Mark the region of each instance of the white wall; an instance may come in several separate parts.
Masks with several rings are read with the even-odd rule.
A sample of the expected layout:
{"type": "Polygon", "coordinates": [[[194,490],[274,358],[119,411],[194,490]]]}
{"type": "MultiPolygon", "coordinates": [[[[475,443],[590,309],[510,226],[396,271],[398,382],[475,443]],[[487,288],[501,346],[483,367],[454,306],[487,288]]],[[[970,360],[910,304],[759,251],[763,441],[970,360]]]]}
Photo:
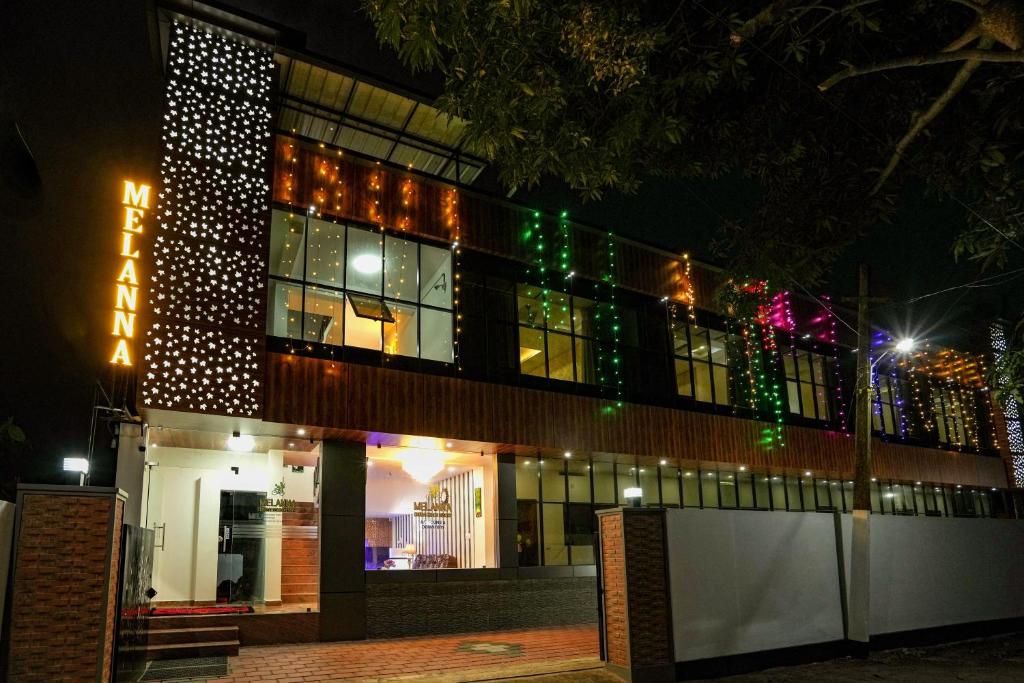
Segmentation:
{"type": "Polygon", "coordinates": [[[144,445],[144,440],[141,436],[141,424],[120,423],[119,432],[115,482],[116,487],[123,490],[128,496],[124,506],[123,519],[124,523],[139,526],[143,525],[141,518],[143,502],[144,476],[146,453],[140,452],[139,447],[144,445]]]}
{"type": "MultiPolygon", "coordinates": [[[[836,529],[833,515],[812,512],[775,514],[738,510],[670,509],[666,511],[671,599],[676,662],[690,661],[843,639],[836,529]]],[[[977,518],[961,519],[872,515],[870,523],[871,635],[877,635],[942,626],[1024,616],[1024,521],[977,518]]],[[[842,514],[841,525],[845,576],[849,576],[851,516],[842,514]]]]}
{"type": "MultiPolygon", "coordinates": [[[[282,465],[281,473],[277,480],[285,483],[285,493],[283,497],[298,502],[315,502],[314,487],[314,476],[315,466],[305,465],[303,472],[293,472],[290,465],[282,465]]],[[[271,454],[280,454],[283,460],[284,451],[270,451],[271,454]]]]}
{"type": "MultiPolygon", "coordinates": [[[[213,601],[216,597],[217,549],[220,490],[269,492],[280,478],[282,463],[280,451],[267,454],[161,447],[150,452],[150,459],[159,463],[148,476],[148,514],[143,515],[149,529],[166,523],[162,547],[154,551],[153,585],[158,592],[155,601],[213,601]],[[231,471],[232,465],[240,468],[237,475],[231,471]]],[[[267,533],[264,598],[269,601],[280,599],[280,534],[267,533]]],[[[162,537],[157,533],[157,544],[162,537]]]]}
{"type": "MultiPolygon", "coordinates": [[[[871,576],[870,632],[874,635],[980,621],[1024,616],[1024,521],[976,518],[939,518],[872,515],[870,522],[871,576]]],[[[850,556],[851,518],[843,516],[844,555],[848,566],[850,556]]]]}
{"type": "Polygon", "coordinates": [[[774,515],[756,511],[730,510],[667,509],[667,528],[672,612],[676,661],[686,661],[843,639],[843,629],[833,515],[815,513],[774,515]]]}

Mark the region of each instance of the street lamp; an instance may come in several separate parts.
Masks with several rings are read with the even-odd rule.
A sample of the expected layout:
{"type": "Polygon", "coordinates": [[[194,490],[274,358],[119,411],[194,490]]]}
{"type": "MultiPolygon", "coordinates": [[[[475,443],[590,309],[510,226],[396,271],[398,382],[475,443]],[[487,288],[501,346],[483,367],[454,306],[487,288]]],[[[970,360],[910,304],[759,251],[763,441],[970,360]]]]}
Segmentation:
{"type": "Polygon", "coordinates": [[[911,338],[903,338],[898,341],[895,345],[895,349],[898,353],[902,353],[904,354],[913,351],[915,344],[915,340],[911,338]]]}
{"type": "Polygon", "coordinates": [[[67,457],[63,459],[63,470],[70,472],[79,472],[79,486],[85,486],[85,478],[89,470],[89,463],[86,458],[78,457],[67,457]]]}

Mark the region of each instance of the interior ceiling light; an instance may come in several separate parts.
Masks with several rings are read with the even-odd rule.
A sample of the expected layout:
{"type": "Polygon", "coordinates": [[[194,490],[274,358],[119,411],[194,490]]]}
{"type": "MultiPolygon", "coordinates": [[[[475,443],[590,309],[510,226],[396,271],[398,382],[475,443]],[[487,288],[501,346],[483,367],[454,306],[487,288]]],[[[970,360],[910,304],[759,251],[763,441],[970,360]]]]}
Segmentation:
{"type": "Polygon", "coordinates": [[[355,269],[361,273],[368,274],[372,274],[380,272],[382,265],[382,259],[378,256],[370,254],[362,254],[355,257],[352,262],[355,269]]]}
{"type": "Polygon", "coordinates": [[[228,439],[227,444],[229,450],[237,452],[248,452],[252,451],[255,445],[254,438],[250,435],[242,435],[238,432],[236,432],[228,439]]]}
{"type": "Polygon", "coordinates": [[[427,484],[440,472],[444,469],[446,457],[443,452],[420,451],[403,453],[400,457],[402,469],[419,483],[427,484]]]}

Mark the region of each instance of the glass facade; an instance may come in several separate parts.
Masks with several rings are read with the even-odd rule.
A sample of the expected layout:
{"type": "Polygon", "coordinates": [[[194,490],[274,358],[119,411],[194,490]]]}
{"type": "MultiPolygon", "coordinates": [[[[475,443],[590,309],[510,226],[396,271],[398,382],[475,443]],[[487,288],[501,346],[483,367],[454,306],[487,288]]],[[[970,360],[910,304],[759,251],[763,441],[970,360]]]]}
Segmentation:
{"type": "Polygon", "coordinates": [[[331,222],[300,213],[274,209],[272,215],[269,271],[267,332],[269,336],[336,347],[360,348],[398,356],[448,363],[453,362],[453,286],[451,249],[387,235],[361,227],[331,222]]]}
{"type": "MultiPolygon", "coordinates": [[[[648,507],[683,507],[805,512],[850,512],[853,507],[853,482],[805,475],[776,474],[739,467],[735,469],[679,468],[665,459],[655,464],[517,456],[515,472],[518,514],[517,545],[520,566],[583,564],[592,563],[597,509],[633,504],[624,497],[625,489],[639,487],[642,493],[641,505],[648,507]]],[[[1004,516],[999,511],[1009,509],[1002,491],[894,481],[871,482],[871,506],[874,514],[976,517],[1004,516]]]]}

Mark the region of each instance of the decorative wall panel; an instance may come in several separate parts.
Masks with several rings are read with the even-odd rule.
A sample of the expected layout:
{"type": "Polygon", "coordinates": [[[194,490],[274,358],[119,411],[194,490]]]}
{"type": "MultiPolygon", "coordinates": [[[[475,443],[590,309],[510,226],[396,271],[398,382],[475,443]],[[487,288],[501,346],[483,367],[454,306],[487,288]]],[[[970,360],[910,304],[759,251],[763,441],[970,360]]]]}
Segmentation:
{"type": "Polygon", "coordinates": [[[141,392],[142,406],[254,417],[261,416],[266,284],[266,256],[269,226],[272,55],[268,51],[196,25],[179,22],[172,26],[169,48],[157,232],[151,252],[149,308],[152,318],[146,327],[141,392]]]}
{"type": "MultiPolygon", "coordinates": [[[[1007,448],[1009,455],[1010,474],[1012,478],[1011,485],[1017,487],[1024,486],[1024,425],[1021,418],[1021,407],[1016,401],[1009,399],[1002,406],[1002,415],[1005,429],[1007,448]]],[[[1000,322],[994,322],[990,327],[990,338],[991,346],[995,360],[999,362],[1008,350],[1008,338],[1005,326],[1000,322]]],[[[1006,377],[999,377],[1000,383],[1006,382],[1006,377]]]]}

